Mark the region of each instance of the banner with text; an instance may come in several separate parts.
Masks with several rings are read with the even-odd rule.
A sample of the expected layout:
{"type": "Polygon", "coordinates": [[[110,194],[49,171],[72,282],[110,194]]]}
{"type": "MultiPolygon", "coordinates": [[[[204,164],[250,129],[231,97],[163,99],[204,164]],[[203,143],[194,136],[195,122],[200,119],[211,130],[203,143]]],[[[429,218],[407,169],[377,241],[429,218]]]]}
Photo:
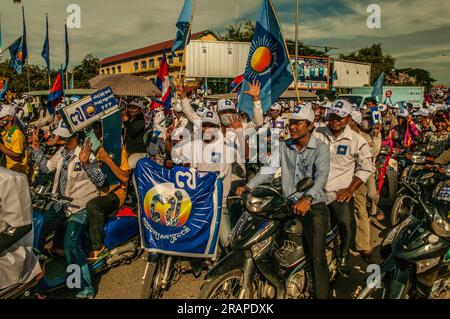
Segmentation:
{"type": "MultiPolygon", "coordinates": [[[[330,62],[328,58],[316,57],[298,57],[297,64],[298,62],[298,88],[306,90],[312,89],[313,90],[325,90],[329,89],[330,75],[330,62]]],[[[291,64],[294,73],[295,71],[295,58],[291,58],[291,64]]],[[[294,83],[290,86],[293,88],[295,87],[294,83]]]]}

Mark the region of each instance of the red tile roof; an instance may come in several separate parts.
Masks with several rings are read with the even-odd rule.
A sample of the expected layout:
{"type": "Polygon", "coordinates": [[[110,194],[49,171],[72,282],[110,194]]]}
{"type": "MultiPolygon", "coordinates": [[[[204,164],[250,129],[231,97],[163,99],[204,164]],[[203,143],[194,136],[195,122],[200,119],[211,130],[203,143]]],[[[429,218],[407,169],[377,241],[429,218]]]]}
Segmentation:
{"type": "MultiPolygon", "coordinates": [[[[145,47],[127,52],[112,56],[104,59],[100,61],[100,65],[103,66],[109,64],[116,63],[121,61],[128,60],[139,57],[144,56],[163,51],[164,49],[171,50],[174,41],[172,40],[167,41],[145,47]]],[[[191,35],[191,40],[194,40],[202,36],[213,32],[209,30],[204,30],[206,31],[199,32],[191,35]]]]}

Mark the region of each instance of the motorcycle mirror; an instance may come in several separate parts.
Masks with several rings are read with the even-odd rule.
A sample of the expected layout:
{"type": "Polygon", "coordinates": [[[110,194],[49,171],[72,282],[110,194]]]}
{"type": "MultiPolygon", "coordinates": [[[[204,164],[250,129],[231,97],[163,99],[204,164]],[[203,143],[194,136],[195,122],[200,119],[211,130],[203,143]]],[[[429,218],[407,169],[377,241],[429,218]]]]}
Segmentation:
{"type": "Polygon", "coordinates": [[[298,182],[296,188],[297,192],[303,192],[313,187],[314,186],[314,182],[312,178],[308,177],[306,177],[298,182]]]}

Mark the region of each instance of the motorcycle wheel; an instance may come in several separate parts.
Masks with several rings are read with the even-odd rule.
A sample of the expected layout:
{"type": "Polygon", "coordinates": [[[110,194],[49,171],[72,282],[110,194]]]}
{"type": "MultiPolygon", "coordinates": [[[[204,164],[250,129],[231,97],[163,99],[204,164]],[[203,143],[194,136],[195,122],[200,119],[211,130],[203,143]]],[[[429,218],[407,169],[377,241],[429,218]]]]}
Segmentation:
{"type": "Polygon", "coordinates": [[[411,215],[413,208],[413,203],[410,198],[402,196],[396,199],[393,205],[391,212],[391,223],[392,227],[396,226],[399,223],[403,221],[409,216],[411,215]]]}
{"type": "MultiPolygon", "coordinates": [[[[242,270],[238,269],[235,269],[228,272],[223,275],[216,278],[211,281],[205,283],[201,289],[199,296],[199,299],[238,299],[242,286],[241,279],[242,281],[242,270]]],[[[258,285],[251,285],[250,290],[244,297],[244,299],[259,299],[255,295],[255,287],[258,287],[258,285]]]]}
{"type": "Polygon", "coordinates": [[[141,299],[158,299],[162,296],[163,292],[161,285],[161,277],[163,274],[163,267],[165,263],[165,259],[164,256],[160,256],[152,259],[150,253],[149,256],[145,272],[142,281],[141,299]]]}

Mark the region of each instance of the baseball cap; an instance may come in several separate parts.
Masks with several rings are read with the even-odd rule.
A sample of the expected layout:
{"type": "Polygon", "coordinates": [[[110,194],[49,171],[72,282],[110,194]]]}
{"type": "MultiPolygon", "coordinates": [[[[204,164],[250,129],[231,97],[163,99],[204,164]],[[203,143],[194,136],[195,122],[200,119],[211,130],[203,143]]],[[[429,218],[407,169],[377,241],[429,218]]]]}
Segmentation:
{"type": "Polygon", "coordinates": [[[208,111],[204,113],[202,119],[202,123],[208,123],[216,126],[220,126],[220,121],[219,117],[217,113],[210,111],[208,111]]]}
{"type": "Polygon", "coordinates": [[[404,109],[400,109],[397,114],[397,117],[402,117],[406,118],[410,115],[409,114],[408,110],[404,109]]]}
{"type": "Polygon", "coordinates": [[[59,123],[57,128],[52,132],[53,134],[63,138],[69,138],[73,136],[73,135],[69,129],[64,122],[64,121],[61,120],[59,123]]]}
{"type": "Polygon", "coordinates": [[[393,108],[398,109],[399,109],[399,106],[396,102],[393,106],[393,108]]]}
{"type": "Polygon", "coordinates": [[[353,108],[351,104],[348,101],[344,100],[338,100],[334,102],[333,102],[328,114],[335,114],[343,118],[352,114],[353,108]]]}
{"type": "Polygon", "coordinates": [[[7,116],[14,116],[15,114],[15,107],[11,105],[6,104],[2,106],[0,112],[0,118],[3,118],[7,116]]]}
{"type": "Polygon", "coordinates": [[[354,121],[358,124],[361,124],[362,120],[362,113],[360,111],[354,110],[351,114],[353,121],[354,121]]]}
{"type": "Polygon", "coordinates": [[[138,99],[134,99],[127,105],[132,106],[133,106],[141,108],[145,108],[145,106],[143,102],[140,99],[136,98],[138,99]]]}
{"type": "Polygon", "coordinates": [[[58,103],[55,108],[55,111],[59,111],[66,106],[64,103],[58,103]]]}
{"type": "Polygon", "coordinates": [[[294,107],[294,108],[289,119],[292,120],[307,120],[312,123],[313,121],[314,123],[315,116],[314,112],[311,106],[312,105],[304,105],[302,106],[301,105],[294,107]]]}
{"type": "Polygon", "coordinates": [[[428,117],[430,116],[430,112],[429,110],[424,108],[420,108],[417,112],[413,113],[414,116],[421,116],[428,117]]]}
{"type": "Polygon", "coordinates": [[[196,112],[196,114],[200,116],[200,117],[204,117],[203,116],[208,110],[207,108],[203,107],[199,107],[196,112]]]}
{"type": "Polygon", "coordinates": [[[381,112],[385,112],[386,111],[388,106],[385,104],[379,104],[378,107],[379,107],[381,112]]]}
{"type": "Polygon", "coordinates": [[[224,111],[231,110],[235,111],[236,108],[234,103],[230,100],[226,99],[223,99],[218,101],[218,112],[222,112],[224,111]]]}
{"type": "Polygon", "coordinates": [[[277,111],[281,111],[282,110],[282,106],[280,104],[276,103],[274,103],[271,107],[270,109],[273,110],[277,111]]]}

